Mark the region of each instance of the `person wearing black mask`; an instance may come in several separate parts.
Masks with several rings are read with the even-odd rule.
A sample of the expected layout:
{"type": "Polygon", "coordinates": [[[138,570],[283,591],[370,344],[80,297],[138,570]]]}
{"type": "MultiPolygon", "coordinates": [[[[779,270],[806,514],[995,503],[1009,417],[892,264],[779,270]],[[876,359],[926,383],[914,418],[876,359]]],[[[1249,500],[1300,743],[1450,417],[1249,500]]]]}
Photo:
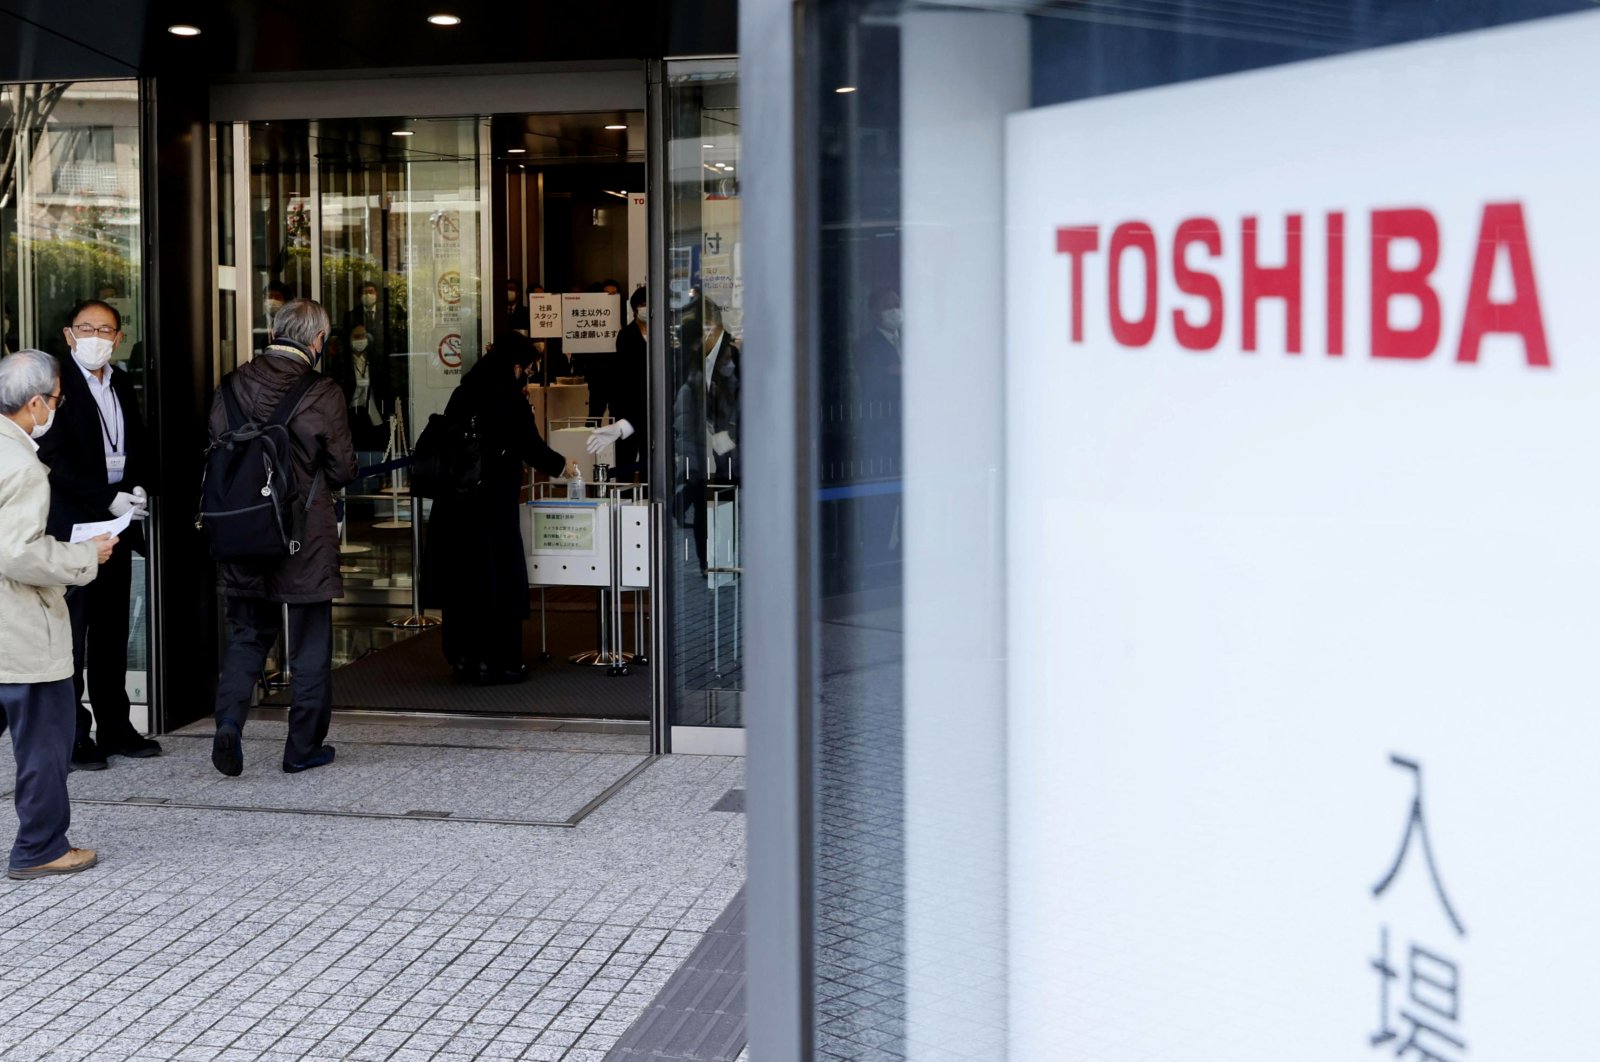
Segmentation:
{"type": "Polygon", "coordinates": [[[529,338],[507,330],[496,336],[492,348],[467,372],[447,403],[445,415],[458,423],[474,423],[480,440],[481,480],[469,495],[436,498],[429,518],[423,556],[421,592],[423,607],[442,610],[443,650],[457,680],[486,685],[524,681],[522,625],[529,612],[527,566],[519,515],[525,463],[550,477],[570,476],[577,467],[543,442],[523,390],[538,362],[529,338]]]}
{"type": "Polygon", "coordinates": [[[342,390],[316,370],[332,327],[323,306],[311,300],[293,298],[273,318],[273,332],[263,354],[225,376],[217,389],[208,422],[213,444],[232,429],[225,393],[231,391],[245,420],[267,424],[283,400],[310,374],[317,377],[286,419],[292,446],[296,509],[306,513],[300,550],[275,562],[225,563],[217,565],[219,589],[226,601],[227,635],[217,688],[212,763],[221,774],[237,777],[243,770],[241,737],[262,668],[285,623],[293,700],[282,767],[287,774],[323,766],[334,761],[335,749],[325,743],[332,711],[332,601],[343,596],[333,493],[356,479],[357,463],[342,390]]]}

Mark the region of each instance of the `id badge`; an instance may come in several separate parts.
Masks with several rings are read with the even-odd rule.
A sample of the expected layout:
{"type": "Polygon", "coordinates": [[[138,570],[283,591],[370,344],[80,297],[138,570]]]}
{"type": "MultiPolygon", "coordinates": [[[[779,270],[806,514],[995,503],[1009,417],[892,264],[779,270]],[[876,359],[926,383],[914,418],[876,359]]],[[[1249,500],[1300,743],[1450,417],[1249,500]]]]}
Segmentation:
{"type": "Polygon", "coordinates": [[[127,463],[127,459],[126,455],[120,454],[106,455],[106,465],[108,474],[120,477],[125,471],[127,463]]]}

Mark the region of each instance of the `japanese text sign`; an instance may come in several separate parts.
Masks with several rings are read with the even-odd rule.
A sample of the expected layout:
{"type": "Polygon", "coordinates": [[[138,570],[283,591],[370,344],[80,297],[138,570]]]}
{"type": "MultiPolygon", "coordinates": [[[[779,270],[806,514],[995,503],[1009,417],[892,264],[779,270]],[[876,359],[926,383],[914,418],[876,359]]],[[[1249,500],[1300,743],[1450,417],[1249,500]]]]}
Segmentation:
{"type": "Polygon", "coordinates": [[[622,322],[620,295],[588,293],[562,295],[563,321],[563,350],[568,353],[614,353],[622,322]]]}

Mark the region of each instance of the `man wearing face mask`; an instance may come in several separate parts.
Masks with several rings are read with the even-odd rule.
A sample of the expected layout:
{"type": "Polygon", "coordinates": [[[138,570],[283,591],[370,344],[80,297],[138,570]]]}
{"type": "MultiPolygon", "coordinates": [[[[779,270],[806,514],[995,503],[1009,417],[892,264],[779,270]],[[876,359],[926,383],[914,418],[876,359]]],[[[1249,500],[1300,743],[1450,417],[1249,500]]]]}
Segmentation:
{"type": "Polygon", "coordinates": [[[529,308],[521,295],[521,282],[516,278],[507,278],[504,287],[504,293],[507,327],[526,336],[531,328],[529,308]]]}
{"type": "Polygon", "coordinates": [[[94,851],[73,848],[66,837],[70,818],[67,784],[73,727],[73,698],[70,623],[62,588],[90,585],[100,565],[112,557],[118,540],[107,535],[79,544],[66,544],[45,533],[51,490],[47,470],[37,456],[38,442],[48,437],[65,403],[57,361],[41,351],[25,350],[0,358],[0,646],[0,730],[9,730],[16,763],[14,795],[19,830],[8,861],[8,878],[25,879],[78,872],[96,864],[94,851]]]}
{"type": "Polygon", "coordinates": [[[52,432],[40,441],[40,458],[48,467],[52,493],[47,533],[66,543],[74,525],[132,515],[135,520],[94,583],[67,590],[75,668],[73,679],[77,702],[72,767],[83,770],[105,769],[110,754],[143,759],[161,754],[160,744],[139,734],[132,725],[126,687],[133,550],[143,550],[142,522],[147,514],[148,496],[144,485],[150,471],[144,426],[130,377],[110,364],[123,338],[119,311],[101,300],[87,300],[77,306],[64,332],[70,355],[62,360],[59,373],[64,402],[52,432]],[[92,711],[84,705],[85,686],[92,711]]]}
{"type": "Polygon", "coordinates": [[[332,763],[335,749],[325,743],[332,710],[332,601],[342,595],[333,493],[356,479],[357,465],[342,389],[316,371],[331,328],[326,310],[313,300],[292,299],[277,314],[271,341],[261,355],[225,376],[213,401],[208,427],[213,444],[231,428],[224,390],[230,388],[244,417],[260,425],[271,420],[280,403],[310,374],[319,376],[286,419],[292,446],[296,509],[305,511],[305,529],[298,552],[269,564],[219,563],[219,588],[225,597],[228,633],[219,675],[212,763],[221,774],[237,777],[243,770],[241,737],[259,674],[285,620],[293,699],[282,769],[289,774],[332,763]]]}

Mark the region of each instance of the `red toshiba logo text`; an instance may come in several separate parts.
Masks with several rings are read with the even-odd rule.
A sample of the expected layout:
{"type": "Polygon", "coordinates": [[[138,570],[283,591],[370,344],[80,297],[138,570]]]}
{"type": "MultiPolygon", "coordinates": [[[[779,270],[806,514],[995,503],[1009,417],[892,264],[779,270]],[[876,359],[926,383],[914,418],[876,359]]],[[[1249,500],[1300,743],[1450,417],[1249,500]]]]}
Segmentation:
{"type": "MultiPolygon", "coordinates": [[[[1446,308],[1460,314],[1456,361],[1475,364],[1485,337],[1495,333],[1520,336],[1528,366],[1548,368],[1550,360],[1524,212],[1519,202],[1485,204],[1479,222],[1470,276],[1462,302],[1447,307],[1434,276],[1440,255],[1440,225],[1435,215],[1425,208],[1374,209],[1369,214],[1367,331],[1372,358],[1426,359],[1438,349],[1446,308]],[[1502,255],[1508,265],[1510,294],[1492,295],[1495,266],[1502,255]],[[1397,324],[1394,307],[1404,297],[1421,309],[1415,320],[1397,324]]],[[[1114,341],[1127,348],[1149,345],[1162,321],[1158,295],[1159,271],[1169,267],[1176,289],[1200,303],[1172,309],[1167,320],[1178,345],[1193,352],[1215,350],[1223,334],[1226,308],[1223,230],[1214,218],[1192,217],[1181,221],[1164,241],[1148,223],[1135,220],[1117,224],[1102,249],[1102,230],[1098,224],[1057,228],[1057,252],[1070,258],[1071,341],[1084,342],[1084,263],[1104,250],[1109,328],[1114,341]],[[1136,318],[1125,315],[1124,278],[1130,276],[1143,280],[1142,310],[1136,318]]],[[[1305,346],[1301,298],[1308,278],[1302,255],[1304,214],[1290,214],[1285,219],[1283,243],[1263,254],[1258,239],[1259,217],[1247,215],[1239,221],[1237,282],[1242,350],[1258,350],[1258,308],[1265,299],[1284,302],[1285,351],[1299,355],[1305,346]]],[[[1332,210],[1322,217],[1325,322],[1313,341],[1332,357],[1345,354],[1345,212],[1332,210]]]]}

